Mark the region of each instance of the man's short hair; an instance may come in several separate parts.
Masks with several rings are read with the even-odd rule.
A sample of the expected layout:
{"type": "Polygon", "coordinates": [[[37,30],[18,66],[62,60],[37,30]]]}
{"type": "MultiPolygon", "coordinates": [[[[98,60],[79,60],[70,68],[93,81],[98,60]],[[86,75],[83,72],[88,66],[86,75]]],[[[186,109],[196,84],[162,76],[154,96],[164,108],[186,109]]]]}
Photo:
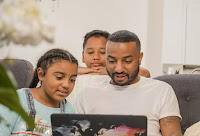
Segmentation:
{"type": "Polygon", "coordinates": [[[107,40],[107,41],[116,42],[123,43],[132,42],[136,42],[137,48],[138,46],[139,52],[141,49],[141,45],[140,41],[138,37],[135,33],[125,30],[120,30],[116,32],[115,32],[108,37],[107,40]]]}
{"type": "Polygon", "coordinates": [[[104,37],[106,40],[110,35],[111,34],[106,31],[98,30],[94,30],[90,32],[89,32],[84,36],[83,49],[83,51],[85,47],[87,42],[90,37],[104,37]]]}

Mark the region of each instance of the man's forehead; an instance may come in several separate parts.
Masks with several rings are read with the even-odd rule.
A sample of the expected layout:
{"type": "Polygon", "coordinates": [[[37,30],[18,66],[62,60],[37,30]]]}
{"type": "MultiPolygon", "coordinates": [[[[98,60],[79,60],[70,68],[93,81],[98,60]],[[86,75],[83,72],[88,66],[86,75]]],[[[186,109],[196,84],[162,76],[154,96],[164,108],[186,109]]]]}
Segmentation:
{"type": "Polygon", "coordinates": [[[112,47],[110,48],[117,46],[123,47],[124,45],[129,46],[137,47],[136,46],[136,42],[135,41],[127,42],[117,42],[107,41],[106,46],[107,47],[112,47]]]}
{"type": "Polygon", "coordinates": [[[106,51],[111,52],[115,50],[129,50],[127,51],[133,50],[137,50],[137,47],[136,42],[129,42],[125,43],[115,42],[109,42],[111,41],[107,42],[106,47],[106,51]]]}
{"type": "Polygon", "coordinates": [[[110,58],[129,58],[138,55],[138,50],[135,42],[119,43],[121,42],[110,42],[110,40],[107,44],[106,52],[106,56],[110,58]]]}

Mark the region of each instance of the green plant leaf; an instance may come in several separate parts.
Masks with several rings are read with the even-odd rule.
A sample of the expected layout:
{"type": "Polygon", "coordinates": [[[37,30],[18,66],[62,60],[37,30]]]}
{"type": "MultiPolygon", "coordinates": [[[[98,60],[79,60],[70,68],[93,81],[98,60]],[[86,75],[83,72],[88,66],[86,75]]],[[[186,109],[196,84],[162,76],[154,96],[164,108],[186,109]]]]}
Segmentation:
{"type": "Polygon", "coordinates": [[[175,74],[179,74],[180,70],[180,68],[178,69],[176,69],[175,74]]]}
{"type": "Polygon", "coordinates": [[[16,81],[14,79],[10,71],[7,69],[1,64],[0,65],[0,104],[2,104],[7,107],[11,110],[14,111],[20,115],[26,122],[29,128],[29,129],[33,130],[34,128],[34,122],[32,118],[27,114],[21,105],[19,98],[16,91],[17,89],[16,85],[16,81]]]}

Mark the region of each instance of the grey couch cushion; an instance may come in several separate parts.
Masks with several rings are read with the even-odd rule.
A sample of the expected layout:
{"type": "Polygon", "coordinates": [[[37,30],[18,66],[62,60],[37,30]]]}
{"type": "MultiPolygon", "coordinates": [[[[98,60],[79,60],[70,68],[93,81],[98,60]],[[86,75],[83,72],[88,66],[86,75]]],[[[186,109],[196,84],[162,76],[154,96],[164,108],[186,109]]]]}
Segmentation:
{"type": "Polygon", "coordinates": [[[166,75],[157,77],[154,79],[160,80],[166,82],[171,85],[175,92],[179,103],[180,111],[182,118],[181,124],[182,130],[182,132],[185,132],[186,129],[193,124],[199,121],[200,121],[200,74],[175,74],[171,75],[166,75]]]}
{"type": "MultiPolygon", "coordinates": [[[[6,65],[8,68],[13,74],[17,82],[18,86],[18,88],[24,88],[29,87],[31,81],[33,76],[33,66],[29,61],[21,59],[9,59],[12,61],[12,65],[10,64],[11,65],[6,65]]],[[[0,61],[2,61],[1,59],[0,61]]]]}

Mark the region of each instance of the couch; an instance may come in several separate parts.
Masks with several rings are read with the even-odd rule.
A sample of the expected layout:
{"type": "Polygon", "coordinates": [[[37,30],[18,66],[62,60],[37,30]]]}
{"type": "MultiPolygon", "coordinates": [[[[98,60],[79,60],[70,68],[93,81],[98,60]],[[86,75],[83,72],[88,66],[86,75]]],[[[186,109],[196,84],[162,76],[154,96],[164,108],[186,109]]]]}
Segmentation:
{"type": "Polygon", "coordinates": [[[33,66],[29,61],[21,59],[9,59],[10,64],[9,62],[8,64],[4,63],[2,59],[0,59],[0,63],[5,65],[12,73],[14,76],[16,80],[18,85],[18,89],[23,88],[29,87],[30,84],[33,77],[33,66]]]}
{"type": "Polygon", "coordinates": [[[182,132],[184,133],[186,129],[195,123],[199,121],[200,121],[200,74],[174,74],[170,75],[165,75],[153,78],[159,80],[166,82],[171,85],[174,90],[177,97],[179,103],[180,111],[182,117],[181,124],[182,132]]]}

